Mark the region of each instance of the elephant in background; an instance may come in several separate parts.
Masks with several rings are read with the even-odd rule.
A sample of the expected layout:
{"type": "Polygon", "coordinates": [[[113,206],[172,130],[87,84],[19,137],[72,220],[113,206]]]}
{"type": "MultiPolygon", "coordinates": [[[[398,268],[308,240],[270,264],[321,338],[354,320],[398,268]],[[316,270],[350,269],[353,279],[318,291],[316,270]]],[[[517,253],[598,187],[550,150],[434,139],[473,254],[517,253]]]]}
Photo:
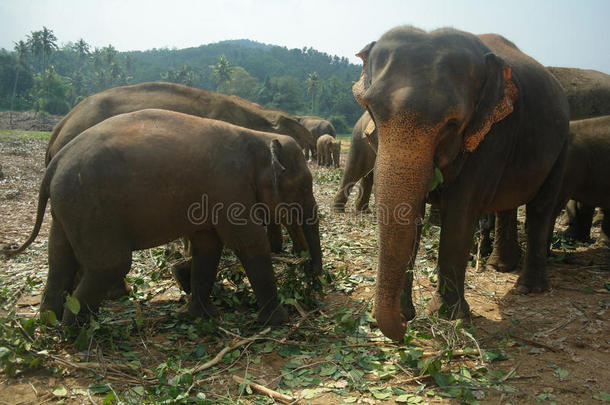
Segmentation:
{"type": "Polygon", "coordinates": [[[324,134],[318,138],[317,143],[317,162],[319,166],[328,166],[334,165],[335,168],[339,168],[340,166],[341,141],[337,140],[329,134],[324,134]]]}
{"type": "Polygon", "coordinates": [[[231,96],[172,83],[160,82],[148,82],[134,85],[111,88],[87,97],[73,108],[54,128],[48,143],[45,162],[47,166],[56,153],[71,140],[88,128],[110,117],[120,114],[150,108],[155,108],[180,112],[200,117],[220,120],[244,127],[265,132],[287,135],[295,139],[302,148],[308,147],[315,148],[316,143],[311,133],[291,115],[282,111],[263,108],[257,104],[236,96],[231,96]]]}
{"type": "MultiPolygon", "coordinates": [[[[588,206],[601,207],[604,214],[602,224],[601,239],[607,242],[610,234],[610,215],[610,170],[607,159],[610,155],[610,115],[606,116],[574,121],[570,121],[570,138],[562,189],[555,208],[555,212],[557,216],[570,198],[588,206]]],[[[583,234],[579,236],[584,236],[588,239],[590,235],[590,225],[592,218],[592,213],[588,221],[580,221],[581,224],[589,224],[588,229],[575,229],[583,234]]],[[[574,214],[568,210],[568,215],[574,214]]]]}
{"type": "Polygon", "coordinates": [[[355,99],[371,114],[378,132],[378,151],[375,169],[376,200],[379,222],[379,253],[374,315],[382,332],[391,339],[402,339],[407,321],[416,315],[411,295],[413,278],[412,270],[420,239],[424,205],[436,168],[442,172],[444,180],[440,194],[442,224],[439,250],[437,295],[429,304],[434,311],[445,308],[451,317],[467,317],[470,311],[464,295],[465,270],[477,221],[484,212],[512,210],[522,204],[527,203],[528,245],[525,267],[517,282],[517,289],[523,293],[544,291],[548,286],[545,268],[547,235],[552,219],[552,209],[560,190],[565,161],[568,133],[568,103],[560,85],[545,68],[519,50],[512,42],[496,34],[477,36],[450,28],[428,32],[404,25],[389,31],[378,40],[364,47],[357,55],[364,61],[360,79],[353,87],[355,99]]]}
{"type": "Polygon", "coordinates": [[[315,144],[320,136],[327,134],[331,135],[334,139],[336,136],[336,131],[332,123],[327,120],[314,116],[296,116],[297,121],[303,126],[310,131],[313,137],[314,141],[314,145],[313,149],[310,145],[305,148],[305,154],[306,160],[310,160],[310,151],[311,153],[311,158],[316,160],[316,146],[315,144]]]}
{"type": "Polygon", "coordinates": [[[365,111],[356,123],[353,129],[344,173],[338,190],[334,198],[333,205],[333,210],[337,212],[344,212],[346,203],[353,187],[360,181],[357,198],[355,204],[356,211],[361,212],[368,212],[370,196],[373,186],[374,169],[376,156],[377,132],[369,113],[365,111]]]}
{"type": "MultiPolygon", "coordinates": [[[[566,95],[570,109],[570,120],[578,120],[597,117],[610,114],[610,75],[593,70],[559,67],[547,67],[548,71],[558,80],[566,95]]],[[[494,239],[494,249],[486,264],[486,269],[505,272],[514,270],[518,266],[521,255],[521,249],[518,242],[516,211],[498,215],[495,233],[495,239],[505,239],[497,245],[504,248],[500,250],[496,249],[496,243],[494,239]],[[504,218],[498,217],[504,214],[504,218]]],[[[568,227],[566,231],[566,235],[583,242],[589,239],[593,216],[595,207],[571,199],[566,206],[566,211],[568,215],[568,227]]],[[[489,230],[483,235],[486,242],[490,241],[489,230]]]]}
{"type": "Polygon", "coordinates": [[[41,304],[41,313],[51,310],[68,325],[87,317],[86,311],[98,308],[108,289],[130,271],[132,251],[156,246],[183,237],[189,238],[192,248],[190,280],[192,294],[187,311],[194,316],[213,316],[216,312],[210,298],[223,246],[232,248],[242,263],[255,293],[260,310],[259,321],[277,324],[287,320],[287,315],[280,305],[264,224],[276,218],[298,235],[302,244],[308,247],[311,259],[310,274],[321,272],[321,253],[316,203],[312,191],[312,177],[299,145],[289,136],[254,131],[223,122],[165,110],[148,109],[112,117],[90,128],[59,151],[48,165],[41,185],[35,226],[29,238],[20,248],[2,253],[13,254],[23,251],[36,237],[40,229],[47,202],[51,201],[53,218],[49,238],[49,273],[41,304]],[[81,305],[79,317],[63,306],[66,292],[77,298],[81,305]],[[73,291],[77,269],[81,272],[81,279],[73,291]]]}

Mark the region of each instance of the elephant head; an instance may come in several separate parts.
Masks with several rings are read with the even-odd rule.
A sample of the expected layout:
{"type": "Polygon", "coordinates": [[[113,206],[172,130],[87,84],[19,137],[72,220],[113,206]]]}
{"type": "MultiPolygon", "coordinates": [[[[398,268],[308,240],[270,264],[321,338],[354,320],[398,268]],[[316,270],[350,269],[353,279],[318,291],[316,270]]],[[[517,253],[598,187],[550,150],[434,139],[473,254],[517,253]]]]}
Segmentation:
{"type": "Polygon", "coordinates": [[[449,170],[453,162],[475,150],[493,125],[511,113],[518,93],[511,79],[511,68],[499,57],[495,55],[474,35],[450,29],[443,29],[429,33],[410,27],[398,27],[384,34],[379,40],[368,45],[357,55],[364,61],[360,79],[353,87],[353,93],[359,104],[369,111],[377,127],[378,143],[375,177],[377,206],[379,222],[379,256],[375,306],[375,316],[382,333],[393,339],[399,339],[404,335],[407,321],[415,316],[411,298],[412,272],[407,271],[413,262],[419,242],[419,227],[422,221],[424,204],[436,165],[441,171],[449,170]],[[407,294],[407,303],[401,307],[401,295],[404,289],[407,294]]]}
{"type": "Polygon", "coordinates": [[[313,195],[312,176],[299,146],[291,139],[283,136],[283,141],[272,139],[269,144],[270,160],[270,176],[264,175],[265,179],[270,177],[273,192],[267,194],[265,201],[272,209],[272,217],[274,221],[281,223],[288,229],[294,244],[306,249],[309,253],[311,260],[308,270],[315,275],[320,273],[322,269],[322,258],[319,231],[319,221],[316,201],[313,195]]]}

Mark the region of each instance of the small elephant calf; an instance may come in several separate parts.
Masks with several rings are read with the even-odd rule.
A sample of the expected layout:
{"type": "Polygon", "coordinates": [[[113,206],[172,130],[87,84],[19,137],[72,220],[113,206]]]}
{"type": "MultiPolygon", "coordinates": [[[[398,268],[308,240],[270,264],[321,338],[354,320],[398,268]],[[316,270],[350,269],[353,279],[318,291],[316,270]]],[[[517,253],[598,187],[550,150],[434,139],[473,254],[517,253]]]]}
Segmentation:
{"type": "Polygon", "coordinates": [[[319,137],[317,141],[317,161],[318,165],[323,166],[331,166],[333,163],[335,168],[339,168],[340,162],[341,142],[337,140],[330,135],[326,134],[319,137]]]}
{"type": "Polygon", "coordinates": [[[312,177],[299,145],[291,137],[255,131],[219,121],[164,110],[148,109],[112,117],[88,129],[61,149],[49,163],[40,188],[36,224],[29,239],[19,249],[1,252],[8,254],[20,253],[36,238],[41,226],[47,202],[51,200],[53,217],[48,244],[49,271],[40,309],[42,313],[51,310],[67,324],[86,319],[89,311],[97,310],[109,287],[126,276],[131,267],[132,251],[157,246],[182,237],[190,239],[192,255],[190,279],[192,297],[187,311],[194,316],[213,316],[215,312],[210,296],[224,245],[233,249],[242,263],[256,295],[260,310],[259,322],[278,324],[288,319],[279,302],[265,226],[273,218],[278,218],[307,244],[311,259],[310,273],[316,274],[322,269],[317,208],[312,191],[312,177]],[[72,294],[82,305],[78,317],[63,307],[66,293],[72,294]],[[75,288],[77,269],[81,276],[75,288]]]}

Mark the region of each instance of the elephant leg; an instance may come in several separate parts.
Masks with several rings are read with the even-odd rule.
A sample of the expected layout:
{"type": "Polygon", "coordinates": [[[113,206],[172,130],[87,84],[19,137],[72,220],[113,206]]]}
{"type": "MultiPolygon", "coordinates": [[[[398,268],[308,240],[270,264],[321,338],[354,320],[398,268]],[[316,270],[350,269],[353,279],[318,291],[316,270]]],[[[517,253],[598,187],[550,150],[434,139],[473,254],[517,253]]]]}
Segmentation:
{"type": "Polygon", "coordinates": [[[106,296],[111,286],[119,279],[123,279],[129,271],[131,266],[131,251],[126,250],[122,247],[117,247],[117,250],[107,250],[103,253],[99,252],[93,257],[89,257],[87,263],[83,263],[83,275],[72,295],[77,299],[80,304],[80,312],[76,315],[66,307],[63,312],[63,322],[68,325],[83,324],[87,322],[90,314],[95,313],[106,296]],[[113,260],[109,264],[108,260],[113,260]]]}
{"type": "Polygon", "coordinates": [[[243,266],[255,294],[259,309],[258,321],[263,324],[279,325],[288,321],[288,316],[286,312],[282,307],[277,293],[276,280],[273,270],[269,247],[264,237],[264,228],[253,225],[240,226],[241,235],[245,236],[238,241],[235,251],[243,266]],[[250,229],[243,229],[246,227],[250,229]]]}
{"type": "Polygon", "coordinates": [[[440,206],[434,203],[432,203],[430,209],[429,218],[428,216],[428,221],[431,225],[440,226],[441,226],[441,219],[440,206]]]}
{"type": "Polygon", "coordinates": [[[309,161],[310,157],[310,147],[308,146],[306,146],[304,150],[305,160],[308,161],[309,161]]]}
{"type": "Polygon", "coordinates": [[[357,198],[355,203],[355,207],[356,211],[366,213],[370,212],[369,205],[370,198],[373,186],[374,178],[374,173],[371,171],[363,177],[360,181],[357,198]]]}
{"type": "Polygon", "coordinates": [[[595,208],[576,201],[570,200],[566,206],[566,210],[569,218],[568,227],[565,232],[566,236],[574,240],[584,242],[588,241],[590,238],[590,234],[595,208]]]}
{"type": "Polygon", "coordinates": [[[200,232],[190,238],[192,249],[191,280],[191,299],[188,305],[188,314],[194,317],[213,318],[219,314],[211,301],[210,295],[217,276],[218,266],[222,253],[223,245],[220,239],[214,230],[200,232]]]}
{"type": "Polygon", "coordinates": [[[475,229],[480,212],[473,213],[468,209],[459,209],[453,204],[449,207],[443,203],[441,214],[442,223],[439,248],[438,271],[438,288],[436,296],[429,303],[427,310],[445,315],[452,319],[459,318],[469,318],[470,310],[464,294],[465,274],[475,229]]]}
{"type": "Polygon", "coordinates": [[[341,181],[339,188],[334,198],[333,205],[333,210],[336,212],[344,212],[347,201],[352,189],[359,180],[364,177],[370,178],[364,183],[361,184],[362,189],[362,202],[361,207],[363,208],[369,205],[363,203],[369,201],[370,195],[370,189],[368,193],[365,192],[369,185],[372,190],[373,180],[373,170],[374,164],[367,165],[362,162],[363,158],[356,156],[359,152],[350,150],[347,160],[344,174],[341,181]]]}
{"type": "Polygon", "coordinates": [[[271,251],[275,253],[279,253],[283,251],[283,241],[281,225],[272,221],[267,225],[267,235],[270,245],[271,251]]]}
{"type": "Polygon", "coordinates": [[[63,305],[66,293],[72,293],[76,276],[79,266],[71,246],[62,227],[58,221],[53,220],[50,229],[48,247],[48,255],[49,269],[47,279],[40,306],[40,314],[49,311],[53,311],[58,320],[63,315],[63,305]]]}
{"type": "Polygon", "coordinates": [[[518,242],[517,223],[517,209],[513,209],[496,213],[495,224],[495,238],[493,244],[493,250],[486,263],[486,271],[510,272],[516,269],[519,264],[521,256],[521,249],[518,242]]]}
{"type": "Polygon", "coordinates": [[[517,281],[517,291],[521,293],[540,292],[548,289],[548,282],[546,274],[546,265],[548,249],[548,236],[555,219],[555,208],[560,195],[560,191],[563,178],[567,149],[565,145],[547,178],[539,189],[535,197],[526,205],[527,235],[527,248],[525,258],[525,265],[517,281]]]}
{"type": "Polygon", "coordinates": [[[308,247],[302,230],[298,224],[291,224],[286,226],[286,228],[292,241],[293,246],[292,249],[292,253],[296,255],[300,255],[304,251],[308,251],[308,247]]]}
{"type": "Polygon", "coordinates": [[[191,275],[192,259],[189,258],[188,260],[182,261],[176,264],[171,267],[171,272],[174,279],[178,285],[185,293],[190,294],[191,292],[191,275]]]}
{"type": "Polygon", "coordinates": [[[484,213],[479,222],[480,232],[481,236],[480,245],[480,249],[479,249],[481,256],[486,257],[490,255],[493,249],[493,240],[491,237],[491,230],[495,228],[495,213],[484,213]]]}

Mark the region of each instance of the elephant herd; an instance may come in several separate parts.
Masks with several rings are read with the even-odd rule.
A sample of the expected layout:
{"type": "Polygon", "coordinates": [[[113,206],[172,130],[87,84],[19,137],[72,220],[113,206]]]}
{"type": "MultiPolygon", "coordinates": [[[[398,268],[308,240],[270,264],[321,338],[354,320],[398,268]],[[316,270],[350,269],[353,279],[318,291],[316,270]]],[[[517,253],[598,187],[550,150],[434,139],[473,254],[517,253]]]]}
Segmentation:
{"type": "MultiPolygon", "coordinates": [[[[404,25],[390,30],[356,54],[364,61],[360,79],[352,86],[355,99],[366,110],[354,127],[344,175],[332,205],[335,211],[344,211],[352,187],[360,180],[356,210],[368,212],[371,189],[375,187],[379,247],[374,312],[380,330],[391,339],[403,338],[407,322],[416,315],[412,300],[413,264],[418,248],[425,205],[430,200],[440,208],[441,228],[438,265],[438,291],[429,308],[452,317],[469,317],[469,307],[464,296],[465,271],[474,231],[483,213],[496,212],[494,249],[488,263],[501,271],[515,266],[516,207],[527,205],[527,250],[517,289],[524,293],[545,291],[548,287],[545,269],[550,236],[555,219],[569,198],[576,200],[571,211],[576,222],[594,207],[610,208],[610,176],[605,161],[610,151],[610,84],[608,75],[579,69],[545,68],[498,34],[476,35],[450,28],[428,32],[404,25]],[[442,173],[443,183],[429,192],[436,172],[442,173]]],[[[308,273],[316,276],[323,266],[318,217],[307,159],[316,152],[318,164],[338,167],[340,148],[332,123],[312,117],[298,117],[279,111],[267,109],[243,99],[167,83],[146,83],[107,90],[86,98],[57,124],[49,141],[34,230],[21,248],[1,251],[12,255],[24,250],[37,237],[49,199],[53,218],[49,238],[49,270],[40,312],[52,311],[69,324],[87,319],[114,286],[121,285],[130,268],[132,251],[156,246],[182,237],[189,241],[191,259],[178,277],[191,293],[187,312],[194,316],[216,316],[210,296],[223,246],[231,247],[242,263],[258,301],[260,322],[279,324],[289,319],[277,296],[270,252],[277,249],[279,225],[286,227],[296,249],[309,252],[308,273]],[[64,307],[66,293],[80,300],[82,311],[76,315],[64,307]]],[[[606,236],[610,230],[608,215],[601,226],[606,236]]]]}

